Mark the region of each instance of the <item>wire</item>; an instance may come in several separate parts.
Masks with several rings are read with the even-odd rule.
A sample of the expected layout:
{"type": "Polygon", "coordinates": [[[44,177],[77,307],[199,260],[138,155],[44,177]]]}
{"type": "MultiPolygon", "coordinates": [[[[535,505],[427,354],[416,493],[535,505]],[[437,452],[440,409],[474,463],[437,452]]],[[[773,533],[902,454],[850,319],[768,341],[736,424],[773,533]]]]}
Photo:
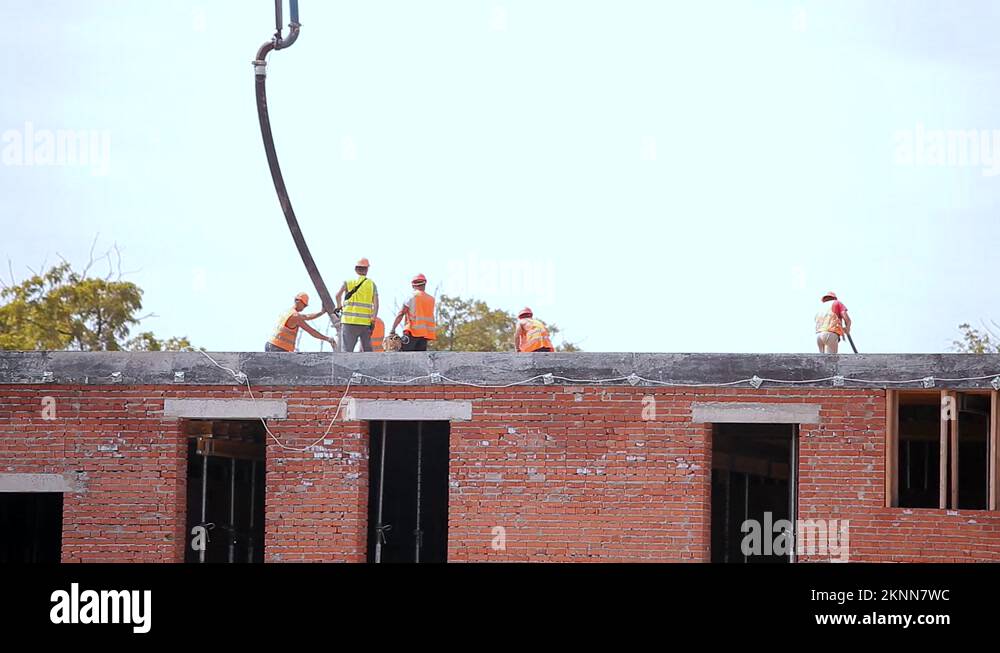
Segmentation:
{"type": "MultiPolygon", "coordinates": [[[[285,444],[273,433],[264,418],[259,418],[267,433],[281,449],[299,452],[307,452],[327,438],[340,413],[352,385],[353,378],[347,384],[344,393],[338,402],[335,413],[322,437],[304,448],[292,447],[285,444]]],[[[245,373],[235,371],[220,364],[206,352],[202,350],[197,350],[217,367],[227,372],[241,384],[245,386],[255,407],[257,406],[257,401],[252,389],[249,379],[245,373]]]]}
{"type": "MultiPolygon", "coordinates": [[[[549,374],[539,374],[522,380],[504,384],[483,384],[457,380],[438,373],[427,374],[403,380],[384,379],[355,371],[351,376],[337,405],[334,415],[321,438],[303,448],[287,446],[271,430],[264,419],[260,419],[267,433],[279,447],[290,451],[307,452],[326,439],[338,417],[352,386],[356,380],[368,379],[383,385],[410,385],[421,381],[444,382],[449,384],[484,389],[501,389],[525,385],[542,379],[548,384],[557,380],[571,384],[603,385],[625,383],[633,386],[642,383],[654,386],[679,387],[729,387],[750,384],[756,389],[763,383],[791,385],[817,384],[831,381],[835,384],[849,382],[882,385],[900,385],[941,381],[950,382],[979,381],[993,379],[996,386],[1000,386],[1000,373],[983,376],[955,378],[924,377],[904,380],[877,380],[835,376],[800,380],[777,379],[754,377],[727,382],[694,383],[690,382],[664,381],[633,375],[618,377],[590,379],[579,379],[549,374]]],[[[204,350],[190,350],[199,352],[220,369],[225,371],[246,388],[255,406],[257,402],[247,375],[220,364],[204,350]]]]}

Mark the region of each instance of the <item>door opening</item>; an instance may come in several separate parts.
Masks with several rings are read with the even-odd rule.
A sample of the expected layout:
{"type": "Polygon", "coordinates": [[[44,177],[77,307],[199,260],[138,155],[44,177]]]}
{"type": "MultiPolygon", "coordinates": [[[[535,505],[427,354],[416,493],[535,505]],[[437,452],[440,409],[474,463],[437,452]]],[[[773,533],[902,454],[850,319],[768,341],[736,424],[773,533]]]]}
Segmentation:
{"type": "Polygon", "coordinates": [[[264,428],[260,420],[192,420],[184,423],[184,432],[188,435],[187,530],[186,562],[264,562],[265,459],[264,428]],[[204,531],[191,533],[199,525],[204,531]]]}
{"type": "Polygon", "coordinates": [[[713,434],[712,479],[711,562],[746,563],[776,563],[794,561],[794,546],[780,528],[774,532],[779,520],[788,520],[794,529],[796,516],[797,424],[715,424],[713,434]]]}
{"type": "Polygon", "coordinates": [[[369,425],[369,463],[368,562],[447,562],[448,481],[449,443],[450,424],[446,421],[371,421],[369,425]]]}
{"type": "Polygon", "coordinates": [[[47,492],[0,492],[0,563],[60,563],[62,529],[63,493],[47,492]]]}

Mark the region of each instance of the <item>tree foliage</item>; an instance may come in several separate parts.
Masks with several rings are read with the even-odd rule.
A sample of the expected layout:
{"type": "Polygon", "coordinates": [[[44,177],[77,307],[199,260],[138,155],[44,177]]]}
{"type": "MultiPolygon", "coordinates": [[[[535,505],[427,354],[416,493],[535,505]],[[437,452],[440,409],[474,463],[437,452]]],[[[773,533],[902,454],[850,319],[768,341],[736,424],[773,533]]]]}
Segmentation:
{"type": "MultiPolygon", "coordinates": [[[[430,345],[434,350],[488,352],[512,351],[516,317],[511,313],[498,309],[492,309],[484,301],[442,295],[437,298],[436,305],[437,339],[430,345]]],[[[574,343],[564,342],[556,347],[557,351],[580,351],[574,343]]],[[[553,336],[559,332],[559,328],[553,324],[546,325],[553,336]]]]}
{"type": "Polygon", "coordinates": [[[18,283],[14,281],[0,289],[0,349],[106,351],[128,350],[145,351],[179,350],[191,346],[185,337],[159,340],[148,330],[129,339],[131,331],[145,318],[137,315],[142,307],[142,290],[133,283],[117,279],[89,276],[92,260],[83,271],[74,270],[71,264],[65,261],[18,283]]]}
{"type": "MultiPolygon", "coordinates": [[[[1000,353],[1000,337],[988,327],[984,326],[982,331],[972,328],[970,324],[965,323],[958,326],[962,333],[962,339],[954,341],[952,348],[961,353],[971,353],[975,354],[994,353],[1000,353]]],[[[994,321],[994,327],[1000,328],[994,321]]]]}

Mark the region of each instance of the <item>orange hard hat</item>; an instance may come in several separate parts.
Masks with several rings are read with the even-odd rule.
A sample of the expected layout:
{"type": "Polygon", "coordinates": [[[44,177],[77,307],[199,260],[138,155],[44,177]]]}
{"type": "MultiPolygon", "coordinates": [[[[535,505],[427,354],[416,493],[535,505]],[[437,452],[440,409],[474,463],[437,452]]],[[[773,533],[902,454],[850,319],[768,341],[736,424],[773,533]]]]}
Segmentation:
{"type": "Polygon", "coordinates": [[[839,299],[838,298],[835,292],[831,291],[829,291],[823,296],[822,301],[826,301],[830,299],[835,300],[839,299]]]}
{"type": "Polygon", "coordinates": [[[420,273],[413,277],[411,282],[413,285],[422,284],[426,284],[427,280],[424,274],[420,273]]]}
{"type": "Polygon", "coordinates": [[[518,318],[529,317],[533,317],[533,312],[530,307],[526,307],[520,310],[518,314],[518,318]]]}
{"type": "Polygon", "coordinates": [[[357,262],[355,267],[362,267],[366,268],[370,267],[369,261],[367,258],[361,257],[357,262]]]}
{"type": "Polygon", "coordinates": [[[295,300],[301,301],[304,305],[308,306],[309,300],[308,295],[304,292],[300,292],[295,296],[295,300]]]}

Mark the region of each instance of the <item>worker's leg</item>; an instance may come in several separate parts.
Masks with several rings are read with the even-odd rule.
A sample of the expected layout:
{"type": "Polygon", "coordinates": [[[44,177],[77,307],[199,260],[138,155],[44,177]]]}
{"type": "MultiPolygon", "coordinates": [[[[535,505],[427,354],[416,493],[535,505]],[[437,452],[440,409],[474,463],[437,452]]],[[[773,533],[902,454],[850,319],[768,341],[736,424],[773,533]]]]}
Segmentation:
{"type": "Polygon", "coordinates": [[[373,350],[371,339],[372,330],[368,327],[364,327],[360,334],[361,348],[362,352],[372,352],[373,350]]]}
{"type": "Polygon", "coordinates": [[[817,335],[820,349],[820,353],[834,354],[838,353],[839,336],[836,333],[824,332],[817,335]]]}
{"type": "Polygon", "coordinates": [[[367,332],[367,327],[359,325],[349,324],[344,324],[343,326],[342,345],[341,352],[354,352],[357,343],[361,336],[361,330],[363,329],[367,332]]]}
{"type": "Polygon", "coordinates": [[[547,347],[542,347],[534,351],[539,352],[550,352],[554,351],[551,348],[547,347]]]}
{"type": "Polygon", "coordinates": [[[266,342],[265,347],[265,352],[281,352],[285,350],[283,350],[270,342],[266,342]]]}

